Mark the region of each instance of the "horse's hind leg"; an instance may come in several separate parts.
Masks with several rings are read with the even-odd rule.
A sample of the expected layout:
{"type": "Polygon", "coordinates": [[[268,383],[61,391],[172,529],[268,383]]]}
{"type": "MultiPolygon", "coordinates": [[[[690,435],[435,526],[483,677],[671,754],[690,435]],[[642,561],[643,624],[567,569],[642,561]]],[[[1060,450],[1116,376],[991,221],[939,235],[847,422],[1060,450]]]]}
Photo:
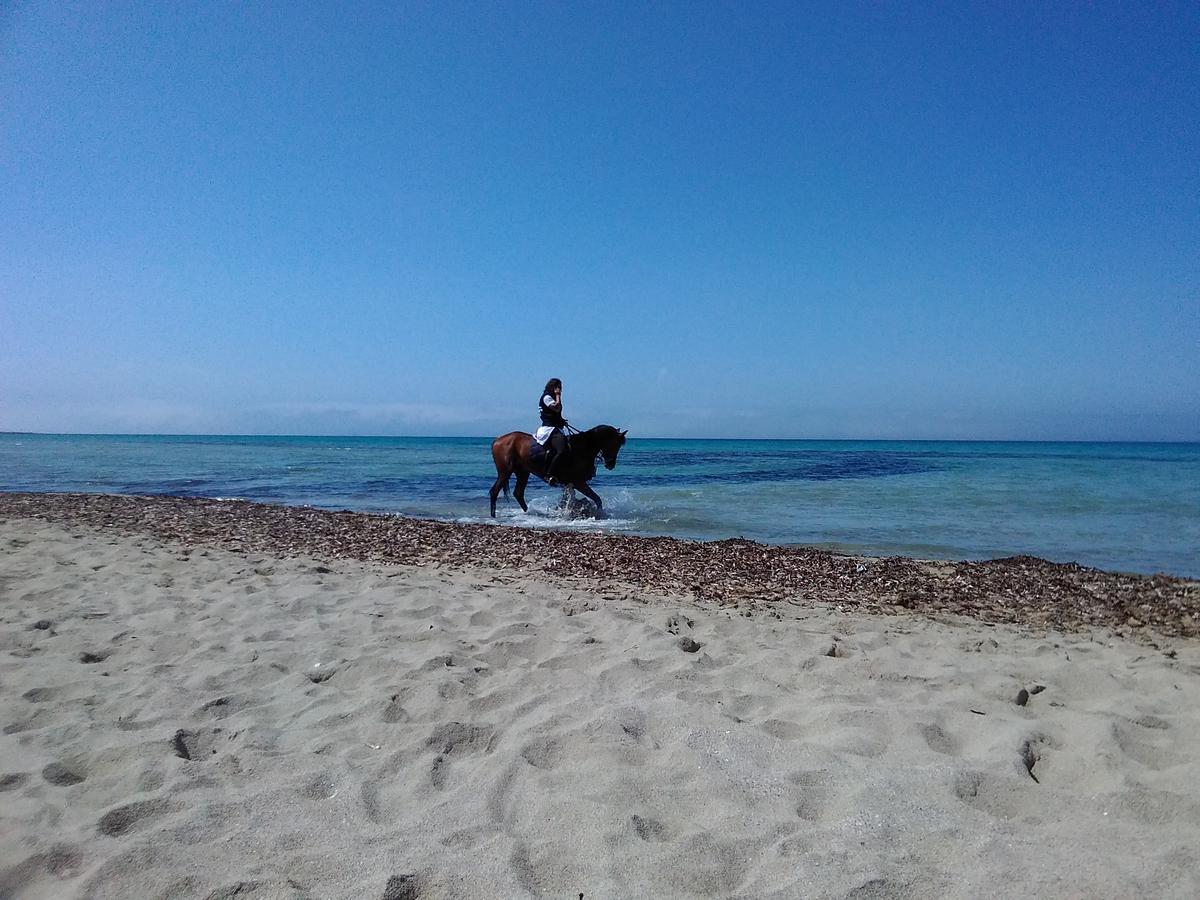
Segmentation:
{"type": "Polygon", "coordinates": [[[492,517],[496,517],[496,506],[498,495],[507,482],[509,477],[509,473],[500,473],[492,487],[489,494],[490,498],[490,513],[492,517]]]}
{"type": "Polygon", "coordinates": [[[521,507],[523,511],[527,512],[528,510],[524,495],[529,478],[529,472],[518,472],[514,491],[514,495],[521,507]]]}

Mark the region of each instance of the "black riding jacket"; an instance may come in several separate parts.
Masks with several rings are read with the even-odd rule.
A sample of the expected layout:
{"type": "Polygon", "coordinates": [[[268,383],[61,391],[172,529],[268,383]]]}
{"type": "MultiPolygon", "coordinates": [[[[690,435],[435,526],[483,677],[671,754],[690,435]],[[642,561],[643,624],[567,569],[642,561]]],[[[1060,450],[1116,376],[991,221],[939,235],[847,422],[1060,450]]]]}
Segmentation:
{"type": "Polygon", "coordinates": [[[543,393],[539,398],[539,404],[540,420],[543,425],[558,428],[566,426],[566,421],[561,414],[561,410],[546,405],[544,399],[546,395],[543,393]]]}

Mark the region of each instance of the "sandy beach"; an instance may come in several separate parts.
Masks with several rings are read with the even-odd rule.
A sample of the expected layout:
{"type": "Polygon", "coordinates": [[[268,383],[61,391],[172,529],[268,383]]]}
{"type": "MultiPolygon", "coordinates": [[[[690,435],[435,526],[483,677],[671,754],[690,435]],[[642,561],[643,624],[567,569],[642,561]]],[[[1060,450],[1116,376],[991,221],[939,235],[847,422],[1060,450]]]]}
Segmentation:
{"type": "Polygon", "coordinates": [[[1178,579],[1118,575],[1026,559],[976,565],[857,559],[736,542],[709,545],[636,538],[550,534],[204,501],[0,494],[0,897],[42,898],[833,897],[1197,897],[1200,889],[1200,651],[1197,585],[1178,579]]]}

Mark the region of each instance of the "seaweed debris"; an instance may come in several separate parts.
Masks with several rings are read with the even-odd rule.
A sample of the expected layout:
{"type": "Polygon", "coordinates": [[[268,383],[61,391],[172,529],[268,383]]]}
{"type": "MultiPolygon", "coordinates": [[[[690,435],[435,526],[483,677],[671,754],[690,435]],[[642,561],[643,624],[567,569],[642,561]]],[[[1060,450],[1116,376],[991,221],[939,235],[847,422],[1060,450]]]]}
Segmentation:
{"type": "Polygon", "coordinates": [[[593,590],[630,590],[693,595],[696,599],[730,605],[757,604],[832,605],[850,612],[963,616],[987,622],[1075,631],[1101,627],[1137,638],[1200,636],[1200,583],[1167,575],[1124,574],[1022,556],[979,562],[934,562],[900,557],[874,558],[852,557],[812,548],[765,545],[741,539],[701,542],[662,537],[570,533],[253,503],[248,501],[69,493],[0,493],[0,516],[109,528],[189,545],[211,545],[234,551],[381,562],[403,565],[502,570],[515,574],[536,572],[559,579],[583,582],[593,590]]]}

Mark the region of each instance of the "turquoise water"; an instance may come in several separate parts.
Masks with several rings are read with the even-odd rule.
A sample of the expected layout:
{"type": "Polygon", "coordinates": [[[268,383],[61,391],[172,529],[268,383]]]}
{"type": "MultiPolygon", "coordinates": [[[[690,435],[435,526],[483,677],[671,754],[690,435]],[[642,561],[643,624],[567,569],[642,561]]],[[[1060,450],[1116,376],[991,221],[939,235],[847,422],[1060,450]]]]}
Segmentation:
{"type": "MultiPolygon", "coordinates": [[[[871,554],[899,554],[948,559],[985,558],[1023,553],[1119,570],[1200,576],[1200,444],[1128,444],[640,440],[631,438],[614,471],[601,470],[592,484],[605,500],[609,519],[567,519],[557,510],[558,493],[536,481],[529,486],[530,513],[522,514],[514,501],[501,499],[500,523],[715,539],[738,536],[773,543],[813,545],[871,554]]],[[[488,438],[371,438],[173,436],[81,436],[0,434],[0,489],[212,496],[403,514],[459,521],[488,521],[488,490],[494,477],[488,438]]]]}

